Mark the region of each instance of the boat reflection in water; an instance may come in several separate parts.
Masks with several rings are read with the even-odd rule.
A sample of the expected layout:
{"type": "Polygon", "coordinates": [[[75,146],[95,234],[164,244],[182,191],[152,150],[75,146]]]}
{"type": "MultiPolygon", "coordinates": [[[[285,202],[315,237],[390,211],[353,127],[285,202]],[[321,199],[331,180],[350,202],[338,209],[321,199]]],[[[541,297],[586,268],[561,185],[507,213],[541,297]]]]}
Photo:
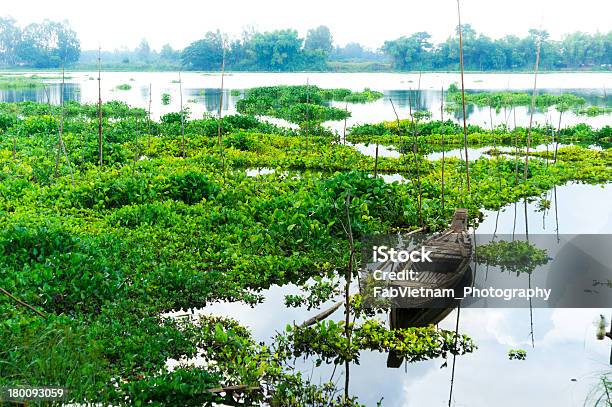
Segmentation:
{"type": "MultiPolygon", "coordinates": [[[[462,293],[464,287],[472,285],[474,277],[470,267],[470,263],[473,251],[473,242],[467,231],[467,209],[457,209],[454,214],[451,226],[443,232],[426,239],[413,250],[419,250],[423,249],[432,253],[428,256],[432,261],[416,262],[409,261],[403,262],[394,262],[390,260],[378,263],[368,263],[368,270],[380,270],[385,275],[406,270],[413,270],[417,272],[415,278],[398,280],[388,279],[384,284],[390,289],[403,289],[403,293],[410,291],[431,292],[451,289],[457,293],[462,293]]],[[[423,327],[433,324],[437,324],[459,305],[460,300],[451,295],[433,296],[417,296],[407,295],[393,297],[388,304],[391,309],[389,315],[390,329],[397,329],[415,327],[423,327]]],[[[387,367],[398,368],[404,361],[391,351],[387,360],[387,367]]]]}

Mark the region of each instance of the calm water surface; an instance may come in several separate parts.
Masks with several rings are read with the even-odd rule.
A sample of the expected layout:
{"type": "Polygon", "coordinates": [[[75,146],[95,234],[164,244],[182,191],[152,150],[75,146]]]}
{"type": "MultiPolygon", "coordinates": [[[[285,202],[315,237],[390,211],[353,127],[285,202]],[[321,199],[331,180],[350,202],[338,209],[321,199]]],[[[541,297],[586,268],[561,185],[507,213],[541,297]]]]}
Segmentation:
{"type": "MultiPolygon", "coordinates": [[[[466,309],[461,312],[460,331],[473,337],[479,348],[472,354],[458,357],[452,405],[481,407],[548,406],[589,406],[588,399],[602,372],[609,371],[610,341],[596,341],[594,323],[601,313],[609,316],[609,310],[587,309],[533,309],[535,348],[531,347],[529,309],[466,309]],[[526,361],[509,361],[506,353],[513,348],[527,349],[526,361]]],[[[306,73],[284,74],[239,73],[226,75],[223,114],[235,113],[235,103],[242,96],[231,96],[230,91],[265,85],[311,83],[325,88],[342,87],[358,90],[368,87],[385,92],[384,99],[367,104],[332,103],[339,108],[347,107],[352,115],[346,125],[395,119],[390,99],[402,117],[406,117],[411,104],[431,111],[434,119],[439,118],[441,90],[459,79],[457,74],[439,73],[421,75],[420,92],[416,92],[419,76],[414,74],[336,74],[306,73]]],[[[538,211],[536,202],[527,204],[526,219],[523,204],[510,204],[498,211],[485,211],[485,218],[476,231],[480,233],[524,233],[526,222],[531,233],[612,233],[612,188],[610,184],[599,186],[569,184],[556,188],[556,200],[550,192],[551,209],[544,213],[538,211]]],[[[442,360],[414,363],[396,370],[386,368],[386,355],[365,351],[359,364],[351,367],[351,391],[368,405],[375,405],[381,398],[384,406],[447,406],[451,368],[441,368],[442,360]]],[[[179,109],[178,73],[112,73],[102,73],[103,100],[122,100],[131,105],[148,108],[150,83],[152,88],[152,111],[154,118],[179,109]],[[161,93],[171,94],[170,106],[161,104],[161,93]],[[133,87],[127,91],[116,90],[117,86],[126,82],[133,87]]],[[[273,287],[265,292],[265,302],[253,308],[239,303],[216,303],[198,312],[232,317],[252,329],[255,339],[267,340],[290,323],[303,321],[317,312],[299,308],[284,308],[284,295],[300,291],[295,287],[273,287]]],[[[568,92],[586,97],[592,105],[611,105],[612,74],[604,73],[586,74],[542,74],[538,85],[548,93],[568,92]]],[[[183,99],[193,118],[216,113],[219,107],[220,75],[183,72],[183,99]]],[[[529,90],[534,77],[526,74],[467,74],[466,81],[467,90],[529,90]]],[[[70,73],[64,95],[67,100],[97,102],[97,73],[70,73]]],[[[469,108],[468,122],[488,127],[492,124],[513,123],[514,117],[507,112],[490,112],[488,108],[469,108]]],[[[42,89],[0,91],[0,101],[48,100],[42,89]]],[[[566,125],[584,121],[595,127],[612,124],[612,115],[589,118],[566,113],[562,121],[566,125]]],[[[329,367],[314,368],[307,360],[299,366],[315,382],[327,380],[332,372],[329,367]]],[[[533,114],[536,124],[557,123],[558,113],[553,110],[533,114]]],[[[61,85],[54,79],[48,80],[51,103],[59,103],[61,85]]],[[[526,125],[529,117],[528,108],[516,108],[517,125],[526,125]]],[[[454,329],[456,315],[453,311],[440,325],[447,329],[454,329]]],[[[366,155],[372,155],[374,146],[358,144],[354,147],[366,155]]],[[[380,147],[380,156],[398,156],[394,148],[380,147]]],[[[470,158],[474,158],[491,148],[470,150],[470,158]]],[[[249,175],[266,174],[270,169],[253,169],[249,175]]],[[[344,123],[327,123],[341,133],[344,123]]],[[[387,181],[401,180],[401,176],[385,175],[387,181]]],[[[334,377],[343,383],[341,368],[334,377]]],[[[457,150],[449,152],[446,156],[460,156],[457,150]]],[[[432,153],[429,158],[438,159],[441,153],[432,153]]],[[[332,318],[341,319],[341,309],[332,318]]]]}
{"type": "MultiPolygon", "coordinates": [[[[595,322],[601,314],[608,315],[610,310],[590,309],[533,309],[535,348],[531,346],[529,309],[465,309],[461,311],[460,332],[470,335],[479,347],[474,353],[457,357],[456,372],[452,405],[481,407],[550,406],[589,406],[588,400],[603,372],[610,371],[609,358],[611,344],[607,341],[598,341],[595,337],[595,322]],[[523,361],[509,361],[507,355],[508,350],[518,348],[527,350],[527,359],[523,361]]],[[[556,201],[551,190],[548,196],[552,207],[544,213],[538,211],[537,202],[527,203],[527,220],[522,202],[516,205],[516,225],[514,204],[510,204],[498,211],[485,211],[485,219],[477,228],[478,233],[491,234],[496,230],[498,234],[525,233],[526,222],[530,234],[563,233],[612,233],[612,214],[609,204],[612,200],[612,185],[599,186],[577,184],[556,187],[556,201]]],[[[359,365],[351,366],[351,389],[367,406],[374,405],[382,398],[384,406],[447,406],[451,368],[442,368],[443,360],[413,363],[399,369],[386,369],[386,354],[363,352],[359,365]]],[[[265,292],[266,301],[255,307],[234,303],[215,304],[196,312],[230,316],[252,329],[255,339],[266,340],[292,322],[300,323],[317,313],[301,308],[284,308],[284,295],[298,293],[299,289],[292,286],[273,287],[265,292]]],[[[331,375],[331,367],[315,368],[310,361],[299,362],[299,367],[307,377],[312,377],[315,382],[327,380],[331,375]]],[[[456,315],[453,311],[439,326],[445,329],[455,330],[456,315]]],[[[335,378],[343,384],[342,369],[338,369],[335,378]]],[[[342,309],[330,318],[342,319],[342,309]]]]}
{"type": "MultiPolygon", "coordinates": [[[[349,110],[352,116],[347,121],[347,126],[384,120],[395,120],[391,100],[401,118],[408,118],[410,107],[430,110],[434,119],[440,119],[441,88],[459,82],[459,75],[454,73],[424,73],[419,80],[419,74],[381,73],[228,73],[225,77],[225,86],[222,111],[226,114],[235,113],[235,104],[243,95],[232,96],[230,91],[269,85],[303,85],[307,82],[325,88],[345,87],[354,90],[362,90],[366,87],[384,92],[384,97],[376,102],[364,104],[347,104],[343,102],[331,102],[333,106],[349,110]]],[[[180,95],[177,72],[102,72],[102,100],[121,100],[133,106],[148,108],[149,100],[149,85],[151,85],[152,116],[156,118],[163,114],[180,110],[180,95]],[[161,96],[164,92],[171,95],[171,103],[165,107],[161,102],[161,96]],[[117,86],[123,84],[131,84],[131,90],[118,90],[117,86]]],[[[612,73],[551,73],[539,75],[538,82],[540,92],[559,93],[572,93],[586,98],[589,104],[612,106],[612,73]]],[[[189,108],[193,118],[198,118],[205,114],[218,114],[220,94],[220,74],[186,72],[182,74],[183,86],[183,104],[189,108]]],[[[533,85],[533,74],[465,74],[467,91],[505,90],[530,92],[533,85]]],[[[69,72],[65,92],[65,99],[92,103],[98,100],[98,72],[69,72]]],[[[490,112],[488,108],[468,107],[468,122],[489,128],[491,124],[498,125],[503,123],[514,124],[514,115],[508,111],[490,112]]],[[[43,89],[0,90],[0,101],[8,102],[29,100],[46,101],[47,97],[43,89]]],[[[612,114],[592,118],[565,113],[563,117],[563,126],[585,121],[596,128],[612,123],[612,114]]],[[[558,112],[551,108],[548,112],[536,112],[534,116],[535,124],[558,123],[558,112]]],[[[50,86],[50,98],[53,103],[59,103],[62,82],[58,79],[45,80],[50,86]]],[[[528,107],[517,107],[516,112],[516,125],[527,126],[530,113],[528,107]]],[[[329,126],[342,133],[344,122],[327,122],[329,126]]],[[[448,117],[457,121],[460,116],[444,113],[448,117]]],[[[44,76],[58,76],[62,73],[50,72],[44,76]]]]}

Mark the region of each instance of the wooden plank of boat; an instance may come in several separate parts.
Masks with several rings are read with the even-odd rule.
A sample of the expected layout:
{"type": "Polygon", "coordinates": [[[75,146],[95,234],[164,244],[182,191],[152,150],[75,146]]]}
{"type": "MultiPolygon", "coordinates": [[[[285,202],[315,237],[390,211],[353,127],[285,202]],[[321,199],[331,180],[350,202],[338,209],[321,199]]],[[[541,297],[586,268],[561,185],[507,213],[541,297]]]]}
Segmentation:
{"type": "MultiPolygon", "coordinates": [[[[469,265],[473,251],[473,243],[467,231],[467,209],[457,209],[453,217],[450,228],[439,234],[426,239],[421,245],[427,250],[431,250],[431,262],[407,262],[403,264],[395,265],[384,264],[378,269],[393,270],[394,266],[399,271],[406,269],[412,269],[418,272],[418,280],[388,280],[389,286],[416,288],[428,288],[437,289],[452,288],[456,289],[471,285],[473,278],[469,265]]],[[[457,305],[458,301],[453,298],[433,300],[418,298],[395,298],[395,306],[390,310],[389,320],[391,329],[414,327],[422,327],[438,323],[446,317],[457,305]]],[[[401,366],[403,359],[398,357],[394,352],[390,352],[387,361],[387,366],[394,368],[401,366]]]]}

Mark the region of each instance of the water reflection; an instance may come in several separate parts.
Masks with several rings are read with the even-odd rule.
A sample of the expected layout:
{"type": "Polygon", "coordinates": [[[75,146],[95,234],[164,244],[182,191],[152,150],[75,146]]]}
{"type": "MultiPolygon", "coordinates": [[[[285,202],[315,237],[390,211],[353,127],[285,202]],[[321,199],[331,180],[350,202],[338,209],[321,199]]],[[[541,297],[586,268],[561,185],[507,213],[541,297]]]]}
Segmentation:
{"type": "MultiPolygon", "coordinates": [[[[49,83],[42,86],[32,88],[0,89],[0,102],[15,103],[13,102],[35,101],[41,103],[59,104],[61,100],[61,91],[62,87],[61,83],[49,83]]],[[[80,101],[81,99],[80,85],[76,83],[66,83],[64,89],[64,101],[80,101]]]]}
{"type": "MultiPolygon", "coordinates": [[[[242,91],[251,87],[284,84],[292,85],[305,84],[308,77],[310,83],[324,88],[345,87],[354,90],[361,90],[366,87],[384,92],[384,97],[372,103],[362,104],[347,104],[352,116],[347,121],[348,128],[359,123],[369,123],[395,119],[390,99],[395,105],[401,119],[409,118],[409,110],[429,110],[434,120],[440,119],[441,85],[447,89],[450,84],[459,80],[456,74],[423,74],[421,80],[421,90],[417,90],[419,77],[411,74],[319,74],[309,73],[283,74],[237,73],[226,77],[222,109],[225,114],[236,113],[236,102],[243,96],[232,96],[230,89],[242,91]]],[[[147,108],[151,97],[151,109],[153,118],[180,109],[178,76],[177,72],[102,72],[102,99],[123,101],[136,107],[147,108]],[[167,106],[160,103],[163,92],[171,94],[171,102],[167,106]],[[132,89],[124,91],[116,90],[117,85],[130,83],[132,89]],[[149,96],[149,85],[152,91],[149,96]]],[[[542,77],[543,88],[539,91],[554,94],[571,93],[585,98],[590,105],[612,105],[612,97],[603,88],[612,88],[609,77],[595,74],[550,74],[542,77]]],[[[184,105],[190,108],[191,118],[199,118],[206,114],[217,114],[220,96],[220,75],[188,72],[183,74],[184,105]]],[[[528,92],[531,79],[526,75],[470,74],[465,76],[467,91],[498,90],[528,92]]],[[[66,100],[78,100],[94,104],[98,99],[97,73],[71,72],[66,85],[66,100]]],[[[26,89],[0,90],[0,101],[46,101],[44,89],[26,89]]],[[[585,122],[596,128],[610,123],[611,114],[592,117],[578,116],[570,112],[563,114],[563,126],[585,122]]],[[[467,122],[489,128],[491,123],[489,108],[467,105],[467,122]]],[[[553,109],[534,112],[534,123],[543,125],[547,122],[558,123],[558,113],[553,109]]],[[[494,126],[513,120],[508,110],[491,111],[494,126]]],[[[529,119],[529,107],[516,107],[516,125],[527,126],[529,119]]],[[[44,80],[49,85],[52,103],[59,103],[59,91],[61,79],[44,80]]],[[[344,121],[325,123],[342,135],[344,121]]],[[[331,105],[343,109],[347,105],[343,102],[332,102],[331,105]]],[[[454,112],[450,117],[457,121],[461,118],[461,112],[454,112]]]]}
{"type": "MultiPolygon", "coordinates": [[[[461,310],[459,331],[473,338],[478,347],[475,352],[457,358],[452,404],[479,407],[489,407],[494,399],[496,406],[509,407],[520,405],[583,405],[592,390],[600,380],[598,373],[609,368],[610,343],[595,340],[596,327],[593,322],[603,313],[609,314],[609,310],[591,309],[535,309],[530,313],[530,309],[474,309],[466,308],[461,310]],[[508,349],[527,349],[527,359],[523,361],[508,360],[508,349]],[[532,324],[535,329],[532,348],[532,324]]],[[[568,184],[557,188],[553,207],[544,213],[548,220],[545,225],[537,202],[526,202],[526,212],[521,201],[515,213],[515,204],[510,204],[497,211],[484,211],[484,220],[477,228],[477,234],[510,233],[524,234],[528,228],[530,234],[555,233],[557,222],[562,233],[612,233],[612,218],[609,212],[609,203],[612,199],[612,185],[568,184]]],[[[405,406],[414,407],[447,405],[451,373],[451,360],[445,368],[443,359],[408,364],[405,370],[387,369],[386,364],[387,354],[363,351],[359,365],[351,365],[351,390],[366,405],[374,405],[383,398],[383,406],[405,406]]],[[[233,317],[253,330],[256,340],[267,340],[288,323],[304,321],[317,312],[303,308],[285,308],[284,294],[296,294],[300,289],[292,285],[281,287],[275,286],[264,292],[266,300],[255,308],[239,303],[212,304],[200,312],[233,317]]],[[[298,369],[317,383],[329,379],[333,367],[325,365],[315,369],[310,361],[298,362],[298,369]]],[[[457,313],[454,311],[438,325],[443,329],[456,330],[457,313]]],[[[479,267],[475,272],[479,279],[483,278],[485,268],[479,267]]],[[[342,311],[338,310],[331,318],[337,320],[342,318],[342,311]]],[[[329,301],[320,308],[327,309],[334,301],[329,301]]]]}
{"type": "MultiPolygon", "coordinates": [[[[213,114],[217,114],[219,109],[219,104],[221,97],[221,88],[203,88],[191,89],[185,89],[189,101],[192,103],[196,103],[203,104],[206,112],[213,114]]],[[[231,97],[230,91],[224,88],[223,93],[223,102],[222,111],[226,112],[230,111],[234,112],[235,108],[235,97],[231,97]]]]}

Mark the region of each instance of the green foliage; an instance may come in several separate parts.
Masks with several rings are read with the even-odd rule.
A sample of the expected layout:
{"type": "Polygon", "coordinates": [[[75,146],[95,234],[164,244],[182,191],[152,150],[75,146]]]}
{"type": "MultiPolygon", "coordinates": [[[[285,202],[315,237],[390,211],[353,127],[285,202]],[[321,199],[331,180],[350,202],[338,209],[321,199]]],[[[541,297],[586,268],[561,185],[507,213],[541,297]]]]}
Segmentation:
{"type": "Polygon", "coordinates": [[[133,87],[129,84],[121,84],[117,86],[116,87],[117,90],[121,90],[126,91],[131,89],[133,87]]]}
{"type": "MultiPolygon", "coordinates": [[[[507,92],[479,92],[475,93],[465,93],[465,99],[466,103],[472,103],[481,106],[490,106],[498,110],[504,107],[509,108],[519,106],[531,106],[532,100],[532,95],[527,93],[507,92]]],[[[537,94],[535,100],[535,106],[541,109],[553,106],[560,106],[561,111],[570,108],[580,108],[587,102],[584,98],[570,94],[553,95],[549,94],[537,94]]],[[[461,92],[456,87],[447,91],[447,102],[457,105],[461,105],[461,92]]]]}
{"type": "Polygon", "coordinates": [[[584,115],[591,117],[600,116],[598,115],[608,114],[612,113],[612,107],[592,106],[587,106],[589,107],[578,109],[576,112],[577,114],[584,115]]]}
{"type": "Polygon", "coordinates": [[[520,349],[512,349],[508,351],[508,356],[509,360],[526,360],[527,354],[528,353],[524,350],[520,349]]]}
{"type": "Polygon", "coordinates": [[[163,105],[169,105],[171,101],[171,95],[167,93],[163,93],[161,97],[162,106],[163,105]]]}
{"type": "Polygon", "coordinates": [[[10,76],[2,75],[0,78],[0,89],[5,90],[16,89],[39,88],[44,87],[44,82],[30,77],[16,76],[10,76]]]}
{"type": "Polygon", "coordinates": [[[445,358],[450,354],[460,354],[471,353],[476,348],[471,339],[464,335],[457,336],[453,331],[439,330],[432,326],[425,328],[409,328],[389,330],[376,319],[368,319],[357,325],[351,324],[351,335],[350,342],[345,336],[344,322],[324,321],[308,327],[286,326],[286,337],[276,337],[281,349],[287,347],[289,353],[295,357],[315,356],[317,364],[326,363],[341,364],[346,361],[359,363],[360,350],[369,350],[387,353],[392,350],[397,353],[398,357],[404,358],[409,362],[421,361],[440,357],[445,358]]]}
{"type": "Polygon", "coordinates": [[[308,295],[285,295],[285,305],[289,307],[300,307],[306,305],[308,310],[319,307],[320,306],[331,298],[333,298],[340,293],[339,286],[340,282],[337,280],[329,280],[316,276],[312,284],[305,284],[302,289],[308,293],[308,295]]]}
{"type": "Polygon", "coordinates": [[[365,88],[363,92],[353,92],[345,96],[344,100],[351,103],[365,103],[375,101],[383,97],[383,92],[373,91],[369,88],[365,88]]]}
{"type": "MultiPolygon", "coordinates": [[[[66,22],[58,22],[46,20],[40,23],[32,23],[23,28],[17,26],[14,20],[10,18],[0,18],[0,36],[2,44],[2,54],[0,58],[0,63],[10,66],[25,66],[37,68],[56,68],[72,64],[78,60],[80,55],[80,43],[75,33],[66,22]]],[[[21,83],[17,86],[22,88],[25,83],[21,83]]]]}
{"type": "MultiPolygon", "coordinates": [[[[384,145],[400,145],[407,142],[412,142],[415,127],[421,151],[428,146],[439,146],[442,142],[442,136],[444,136],[444,143],[447,147],[456,148],[463,145],[463,128],[456,123],[449,120],[443,123],[437,120],[412,121],[408,119],[400,120],[399,131],[397,121],[389,121],[373,124],[361,124],[353,126],[348,130],[347,141],[355,143],[378,143],[384,145]]],[[[553,139],[563,144],[582,143],[586,145],[597,144],[607,147],[612,140],[612,129],[609,125],[598,129],[594,129],[588,125],[582,123],[564,128],[558,131],[547,126],[534,126],[531,131],[531,143],[550,143],[553,139]]],[[[468,143],[472,146],[500,145],[511,146],[518,144],[522,146],[526,145],[528,130],[519,126],[511,131],[502,126],[492,131],[476,125],[468,125],[468,143]]]]}
{"type": "Polygon", "coordinates": [[[254,88],[247,90],[245,98],[238,101],[236,105],[238,111],[243,114],[258,115],[267,115],[284,119],[288,121],[302,125],[309,123],[315,124],[330,120],[342,120],[350,115],[346,110],[325,106],[324,102],[335,98],[340,94],[343,98],[351,92],[343,89],[324,90],[312,85],[307,86],[279,86],[254,88]]]}
{"type": "MultiPolygon", "coordinates": [[[[67,102],[63,137],[71,164],[72,177],[63,161],[54,175],[58,122],[58,107],[28,102],[0,106],[0,285],[47,314],[45,321],[0,295],[0,386],[19,384],[59,385],[73,389],[69,402],[114,405],[191,405],[232,403],[225,395],[207,390],[241,383],[252,389],[242,394],[246,405],[357,405],[357,400],[344,401],[337,395],[337,387],[327,383],[316,386],[294,371],[293,359],[299,355],[333,363],[358,360],[363,350],[393,351],[411,362],[473,351],[471,339],[431,327],[391,331],[375,320],[361,320],[352,327],[351,345],[345,340],[343,323],[324,322],[308,328],[293,328],[267,343],[256,343],[247,329],[230,320],[203,316],[196,325],[162,317],[167,312],[200,308],[217,301],[243,301],[252,305],[262,300],[262,291],[272,286],[294,284],[304,288],[304,295],[286,297],[287,305],[316,307],[337,295],[340,274],[348,265],[344,204],[350,192],[351,227],[356,243],[364,236],[414,228],[418,223],[414,161],[409,157],[379,159],[379,172],[402,173],[409,182],[388,184],[371,176],[375,161],[352,148],[335,142],[329,135],[302,137],[301,133],[264,123],[249,115],[227,115],[221,121],[223,150],[217,144],[218,119],[185,120],[185,156],[181,155],[180,112],[167,114],[158,121],[149,121],[145,112],[114,101],[103,105],[105,165],[97,166],[97,106],[67,102]],[[203,361],[204,368],[185,364],[173,370],[166,367],[167,359],[190,360],[196,357],[203,361]],[[273,167],[274,173],[250,178],[244,170],[255,167],[273,167]]],[[[449,158],[445,168],[445,211],[440,206],[440,163],[421,159],[420,171],[424,222],[432,231],[447,227],[454,206],[467,206],[473,224],[482,208],[495,209],[522,197],[541,196],[544,191],[568,181],[606,182],[612,179],[609,153],[576,147],[558,150],[558,163],[548,166],[535,156],[530,162],[528,178],[515,184],[515,160],[511,157],[481,158],[470,163],[473,191],[467,198],[462,189],[464,162],[449,158]]],[[[330,98],[346,98],[344,89],[312,94],[313,106],[321,107],[330,98]]],[[[566,137],[585,137],[597,132],[585,126],[567,129],[566,137]]],[[[391,123],[372,126],[383,137],[396,137],[391,123]]],[[[423,133],[433,140],[441,124],[422,122],[423,133]]],[[[300,105],[305,90],[285,95],[288,106],[300,105]]],[[[491,249],[493,260],[503,263],[507,259],[491,249]]],[[[609,127],[597,135],[609,138],[609,127]]],[[[353,298],[356,309],[361,299],[353,298]]]]}
{"type": "Polygon", "coordinates": [[[515,240],[510,242],[504,241],[493,242],[483,245],[477,247],[477,261],[492,266],[499,267],[504,271],[516,272],[517,275],[524,272],[529,273],[533,272],[537,266],[547,264],[549,260],[545,250],[538,248],[526,241],[515,240]]]}
{"type": "MultiPolygon", "coordinates": [[[[463,55],[465,69],[478,71],[503,70],[532,70],[538,42],[541,43],[540,68],[544,70],[577,69],[608,69],[610,48],[606,45],[612,41],[612,32],[589,34],[579,32],[568,34],[560,41],[551,40],[546,31],[530,30],[528,35],[522,38],[512,35],[497,39],[493,39],[481,33],[477,33],[468,23],[462,26],[464,40],[463,55]]],[[[431,40],[431,35],[426,32],[418,32],[408,36],[403,36],[394,40],[385,41],[382,50],[391,60],[394,68],[398,70],[440,70],[457,69],[459,61],[457,53],[459,46],[458,33],[435,45],[431,40]]]]}

